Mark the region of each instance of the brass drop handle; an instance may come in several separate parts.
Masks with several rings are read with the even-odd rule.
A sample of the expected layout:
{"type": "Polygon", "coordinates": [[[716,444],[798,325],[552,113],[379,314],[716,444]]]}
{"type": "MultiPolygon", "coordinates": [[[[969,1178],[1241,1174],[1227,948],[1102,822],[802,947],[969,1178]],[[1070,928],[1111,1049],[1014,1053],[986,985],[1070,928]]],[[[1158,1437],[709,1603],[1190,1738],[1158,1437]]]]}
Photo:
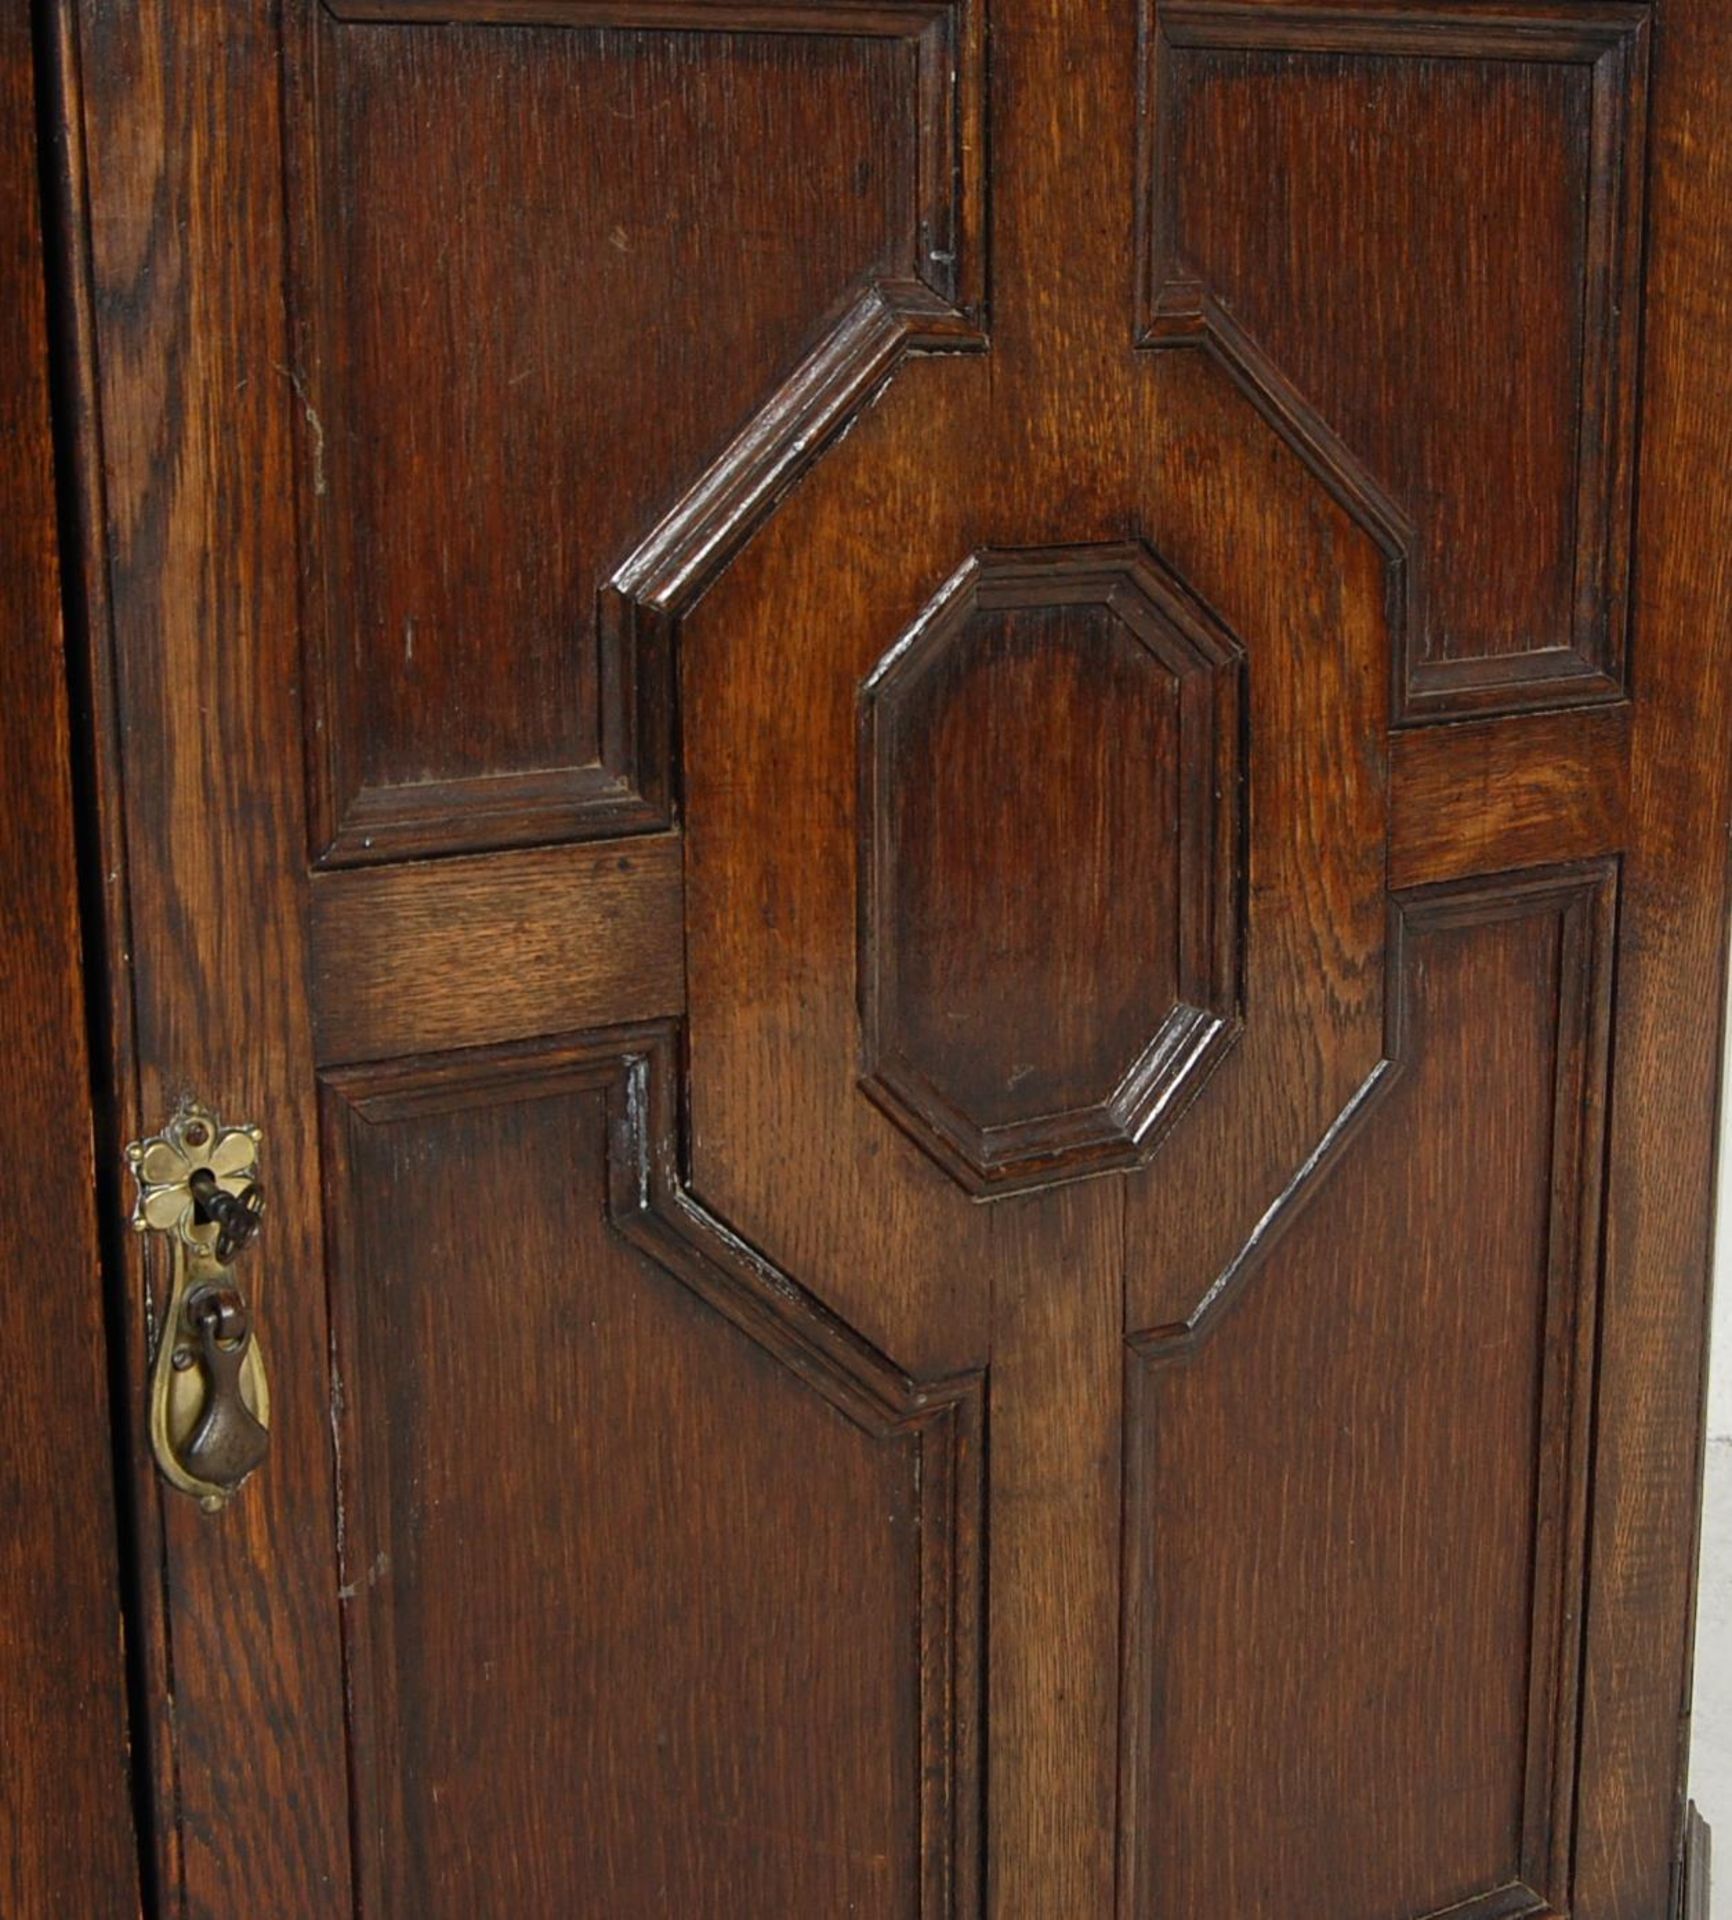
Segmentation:
{"type": "Polygon", "coordinates": [[[269,1390],[250,1310],[229,1269],[259,1234],[265,1197],[256,1173],[261,1131],[253,1126],[226,1126],[204,1105],[188,1099],[159,1133],[126,1148],[137,1190],[133,1226],[165,1235],[172,1253],[169,1295],[152,1362],[149,1425],[157,1465],[170,1484],[198,1499],[208,1512],[221,1509],[262,1461],[268,1448],[269,1390]]]}
{"type": "Polygon", "coordinates": [[[208,1486],[233,1491],[262,1462],[268,1447],[268,1432],[248,1406],[242,1383],[244,1367],[252,1351],[250,1315],[238,1289],[207,1284],[194,1289],[187,1301],[186,1317],[196,1331],[207,1394],[196,1424],[179,1449],[178,1464],[191,1477],[208,1486]]]}

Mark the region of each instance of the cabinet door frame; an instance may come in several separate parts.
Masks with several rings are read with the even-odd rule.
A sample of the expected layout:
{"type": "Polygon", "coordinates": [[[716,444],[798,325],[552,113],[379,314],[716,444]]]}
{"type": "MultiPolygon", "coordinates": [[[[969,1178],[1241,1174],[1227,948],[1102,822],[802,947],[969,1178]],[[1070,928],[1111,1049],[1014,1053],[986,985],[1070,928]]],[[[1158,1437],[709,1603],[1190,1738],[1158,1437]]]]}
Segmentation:
{"type": "Polygon", "coordinates": [[[89,853],[79,809],[87,782],[86,737],[75,716],[79,679],[76,545],[63,566],[66,414],[56,415],[54,327],[64,316],[51,266],[55,210],[43,189],[61,156],[60,129],[44,106],[53,65],[45,14],[21,5],[0,19],[0,308],[6,319],[0,378],[0,567],[9,618],[0,648],[0,759],[6,790],[0,844],[8,937],[0,967],[0,1056],[6,1067],[0,1142],[8,1172],[6,1307],[28,1365],[0,1403],[0,1499],[15,1537],[0,1567],[0,1714],[9,1754],[0,1784],[0,1907],[22,1914],[140,1912],[140,1867],[129,1740],[121,1517],[116,1498],[104,1253],[115,1182],[103,1177],[101,1114],[93,1091],[80,863],[89,853]]]}
{"type": "MultiPolygon", "coordinates": [[[[1732,673],[1715,661],[1732,650],[1732,410],[1722,376],[1732,345],[1732,13],[1712,0],[1677,0],[1654,31],[1641,379],[1642,432],[1632,573],[1628,790],[1622,845],[1596,1446],[1577,1836],[1576,1920],[1664,1920],[1685,1902],[1687,1738],[1727,940],[1732,789],[1732,673]]],[[[131,631],[171,620],[195,549],[245,571],[266,628],[292,636],[294,589],[265,555],[294,545],[260,526],[281,504],[228,501],[219,465],[190,475],[170,503],[160,544],[118,560],[113,530],[141,507],[109,488],[111,446],[143,432],[150,385],[173,354],[206,381],[233,373],[207,311],[202,335],[171,300],[136,314],[125,374],[136,417],[105,404],[97,362],[84,115],[117,98],[114,74],[92,93],[80,64],[81,0],[35,0],[47,120],[56,136],[46,173],[63,258],[53,292],[65,370],[58,397],[71,642],[88,707],[74,729],[57,711],[0,708],[8,738],[55,741],[62,789],[68,753],[84,771],[89,826],[84,851],[100,1105],[94,1115],[74,1099],[64,1122],[104,1153],[160,1116],[146,1110],[132,951],[150,859],[122,785],[117,677],[131,631]]],[[[315,1555],[289,1523],[294,1513],[330,1512],[329,1461],[317,1431],[297,1458],[275,1460],[249,1518],[221,1535],[166,1500],[139,1440],[149,1291],[139,1248],[116,1248],[108,1281],[123,1460],[121,1507],[135,1518],[128,1641],[143,1713],[134,1750],[145,1784],[147,1881],[172,1905],[188,1846],[233,1847],[234,1835],[189,1833],[178,1818],[186,1764],[169,1725],[169,1612],[194,1621],[241,1593],[290,1592],[315,1555]]],[[[215,164],[255,187],[274,159],[245,151],[250,117],[267,111],[262,33],[179,0],[142,0],[126,33],[151,82],[143,146],[176,205],[194,202],[191,151],[173,136],[189,95],[220,135],[215,164]]],[[[239,889],[286,929],[272,962],[299,991],[301,821],[257,822],[239,889]]],[[[347,1886],[339,1703],[310,1704],[302,1762],[318,1787],[303,1832],[280,1841],[328,1849],[314,1871],[335,1890],[347,1886]]],[[[237,1085],[251,1010],[244,995],[213,1013],[174,1071],[198,1074],[218,1100],[272,1110],[270,1080],[237,1085]]],[[[256,459],[288,461],[298,403],[289,380],[257,380],[244,405],[256,459]]],[[[89,1528],[84,1596],[114,1591],[113,1526],[89,1528]]],[[[99,1304],[87,1299],[80,1430],[93,1434],[107,1417],[92,1393],[99,1304]]],[[[66,826],[43,912],[63,925],[77,895],[66,826]]],[[[299,716],[265,710],[255,750],[299,753],[299,716]]],[[[109,1496],[106,1441],[77,1451],[92,1514],[109,1496]]],[[[249,1672],[236,1670],[233,1703],[240,1721],[271,1715],[249,1672]]],[[[9,822],[43,862],[37,788],[9,822]]],[[[112,1640],[78,1677],[105,1672],[110,1715],[121,1696],[112,1640]]],[[[186,245],[217,258],[216,216],[205,203],[186,245]]],[[[189,871],[181,890],[213,907],[229,880],[189,871]]],[[[88,1214],[80,1228],[89,1271],[97,1226],[88,1214]]],[[[8,80],[21,53],[16,32],[3,43],[8,80]]],[[[275,236],[250,242],[256,268],[275,248],[275,236]]],[[[320,1212],[308,1161],[306,1220],[320,1212]]],[[[117,1185],[94,1182],[112,1213],[117,1185]]],[[[74,1015],[66,1046],[83,1046],[74,1015]]]]}

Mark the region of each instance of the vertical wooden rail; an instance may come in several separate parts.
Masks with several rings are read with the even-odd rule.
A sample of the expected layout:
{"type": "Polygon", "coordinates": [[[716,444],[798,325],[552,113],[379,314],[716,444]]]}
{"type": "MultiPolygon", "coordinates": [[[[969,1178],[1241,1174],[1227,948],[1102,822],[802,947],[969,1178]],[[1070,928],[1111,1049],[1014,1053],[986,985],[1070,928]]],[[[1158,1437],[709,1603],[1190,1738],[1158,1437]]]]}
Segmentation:
{"type": "Polygon", "coordinates": [[[1726,403],[1727,358],[1732,352],[1732,145],[1732,16],[1713,0],[1686,0],[1664,11],[1656,38],[1643,379],[1642,463],[1631,633],[1636,688],[1617,991],[1617,1077],[1611,1115],[1595,1531],[1589,1587],[1576,1920],[1664,1920],[1676,1891],[1685,1831],[1684,1775],[1714,1188],[1712,1133],[1720,1101],[1732,788],[1732,678],[1724,669],[1732,637],[1732,410],[1726,403]]]}
{"type": "Polygon", "coordinates": [[[5,1254],[0,1291],[15,1364],[0,1403],[0,1811],[0,1911],[17,1917],[138,1912],[137,1864],[128,1783],[118,1564],[73,827],[70,732],[61,611],[31,8],[15,4],[0,16],[0,599],[0,761],[6,784],[0,823],[0,940],[5,955],[0,1007],[0,1161],[6,1169],[5,1254]]]}

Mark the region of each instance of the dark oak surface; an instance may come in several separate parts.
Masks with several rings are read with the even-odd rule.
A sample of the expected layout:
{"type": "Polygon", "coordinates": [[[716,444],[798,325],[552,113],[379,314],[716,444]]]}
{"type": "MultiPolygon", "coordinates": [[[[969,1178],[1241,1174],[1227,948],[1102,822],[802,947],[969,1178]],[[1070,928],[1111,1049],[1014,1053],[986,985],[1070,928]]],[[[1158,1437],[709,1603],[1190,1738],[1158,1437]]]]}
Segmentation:
{"type": "Polygon", "coordinates": [[[355,1409],[343,1455],[344,1594],[359,1804],[378,1811],[358,1883],[366,1912],[562,1912],[580,1892],[584,1912],[896,1914],[916,1873],[918,1779],[896,1756],[916,1741],[919,1701],[900,1634],[920,1588],[920,1445],[910,1433],[872,1433],[807,1389],[770,1354],[607,1229],[608,1097],[618,1063],[534,1051],[434,1069],[358,1069],[331,1082],[332,1189],[355,1206],[339,1255],[354,1284],[337,1305],[333,1355],[355,1409]],[[510,1403],[471,1357],[482,1349],[513,1358],[510,1403]],[[516,1459],[476,1471],[488,1432],[515,1432],[516,1459]],[[712,1720],[718,1698],[738,1703],[723,1764],[712,1720]],[[814,1725],[849,1730],[821,1760],[806,1743],[814,1725]],[[763,1828],[770,1806],[789,1843],[767,1848],[763,1828]],[[471,1285],[428,1284],[455,1264],[471,1285]],[[480,1657],[472,1689],[450,1679],[480,1657]],[[502,1247],[501,1219],[526,1223],[502,1247]],[[563,1169],[551,1205],[542,1178],[563,1169]],[[784,1499],[809,1518],[791,1529],[784,1499]]]}
{"type": "Polygon", "coordinates": [[[1707,745],[1732,738],[1732,685],[1721,670],[1732,585],[1732,550],[1721,537],[1732,465],[1732,423],[1723,371],[1729,327],[1723,287],[1732,268],[1732,154],[1718,136],[1732,110],[1732,20],[1719,8],[1692,8],[1669,20],[1669,42],[1656,58],[1650,235],[1646,277],[1644,415],[1631,620],[1653,637],[1632,721],[1630,796],[1620,930],[1618,1073],[1612,1099],[1595,1509],[1581,1758],[1578,1910],[1582,1920],[1629,1920],[1662,1909],[1662,1854],[1680,1854],[1682,1734],[1690,1691],[1690,1628],[1699,1504],[1714,1166],[1706,1129],[1718,1109],[1727,923],[1727,843],[1732,757],[1707,745]]]}
{"type": "MultiPolygon", "coordinates": [[[[113,1131],[145,1129],[186,1089],[265,1127],[272,1210],[250,1274],[274,1385],[271,1459],[218,1519],[163,1490],[139,1453],[135,1631],[166,1913],[889,1917],[1670,1920],[1684,1888],[1681,1759],[1732,783],[1728,597],[1732,38],[1714,0],[1337,0],[720,0],[58,0],[44,12],[64,153],[67,476],[87,633],[97,932],[107,945],[113,1131]]],[[[139,1248],[116,1286],[136,1427],[157,1263],[139,1248]]]]}
{"type": "Polygon", "coordinates": [[[429,865],[319,874],[312,885],[311,912],[315,955],[309,985],[317,1050],[322,1063],[476,1045],[680,1010],[684,996],[681,846],[676,836],[658,835],[589,846],[513,851],[429,865]],[[509,963],[501,965],[500,926],[513,930],[509,963]]]}
{"type": "Polygon", "coordinates": [[[1200,295],[1367,467],[1411,531],[1400,696],[1414,710],[1454,705],[1539,705],[1607,692],[1621,681],[1648,12],[1643,6],[1316,10],[1178,4],[1158,11],[1152,48],[1155,119],[1150,166],[1154,207],[1151,293],[1156,314],[1183,312],[1200,295]]]}
{"type": "Polygon", "coordinates": [[[1574,1720],[1610,961],[1612,869],[1602,865],[1515,883],[1500,879],[1405,896],[1401,902],[1399,1076],[1313,1205],[1192,1337],[1139,1342],[1132,1365],[1127,1688],[1146,1718],[1132,1721],[1125,1766],[1144,1818],[1126,1829],[1126,1912],[1303,1911],[1326,1882],[1339,1920],[1462,1906],[1475,1917],[1566,1910],[1574,1720]],[[1411,1799],[1401,1747],[1416,1726],[1428,1729],[1427,1795],[1411,1799]],[[1245,1544],[1230,1560],[1210,1548],[1223,1525],[1245,1544]],[[1381,1710],[1369,1723],[1347,1672],[1381,1710]]]}
{"type": "Polygon", "coordinates": [[[628,823],[625,688],[598,644],[597,596],[608,569],[639,533],[644,504],[673,493],[759,401],[820,314],[866,273],[913,269],[905,211],[915,192],[919,156],[906,103],[914,56],[906,38],[502,34],[494,24],[406,32],[338,26],[318,4],[290,6],[294,377],[306,409],[303,488],[310,563],[311,717],[317,844],[337,861],[567,835],[574,807],[628,823]],[[687,334],[658,324],[671,287],[699,325],[687,334]],[[570,326],[576,291],[603,325],[570,326]],[[661,157],[682,151],[708,158],[670,171],[661,157]],[[477,511],[451,514],[453,478],[477,511]]]}
{"type": "Polygon", "coordinates": [[[139,1885],[130,1796],[119,1569],[80,933],[50,387],[36,76],[28,10],[11,7],[0,18],[0,759],[6,799],[0,818],[0,1061],[0,1156],[5,1168],[7,1254],[0,1294],[18,1362],[0,1400],[0,1913],[51,1920],[138,1913],[139,1885]]]}

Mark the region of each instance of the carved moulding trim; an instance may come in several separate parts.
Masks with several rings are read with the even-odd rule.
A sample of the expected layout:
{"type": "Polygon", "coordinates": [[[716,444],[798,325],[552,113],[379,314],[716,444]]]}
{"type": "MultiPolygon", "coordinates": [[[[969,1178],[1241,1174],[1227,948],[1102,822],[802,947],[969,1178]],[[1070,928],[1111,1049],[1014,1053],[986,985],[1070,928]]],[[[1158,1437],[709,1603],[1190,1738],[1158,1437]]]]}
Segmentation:
{"type": "Polygon", "coordinates": [[[668,30],[847,35],[908,38],[949,10],[942,0],[321,0],[326,12],[345,22],[380,24],[544,25],[571,28],[652,28],[668,30]]]}
{"type": "MultiPolygon", "coordinates": [[[[978,1909],[983,1711],[981,1679],[984,1624],[984,1374],[974,1373],[923,1383],[912,1379],[706,1208],[686,1187],[681,1162],[680,1027],[664,1020],[402,1061],[327,1070],[320,1078],[327,1097],[364,1123],[378,1125],[418,1115],[587,1091],[605,1094],[607,1120],[606,1204],[609,1223],[624,1239],[695,1294],[853,1424],[876,1440],[909,1446],[918,1513],[918,1751],[909,1761],[918,1771],[920,1920],[946,1920],[978,1909]]],[[[341,1126],[335,1126],[329,1178],[332,1270],[355,1270],[342,1187],[341,1126]]]]}
{"type": "Polygon", "coordinates": [[[1418,530],[1355,453],[1287,379],[1263,349],[1198,280],[1178,277],[1161,286],[1139,340],[1145,348],[1196,350],[1209,355],[1332,498],[1366,532],[1383,557],[1385,572],[1385,613],[1395,674],[1399,675],[1411,617],[1411,556],[1418,530]]]}
{"type": "Polygon", "coordinates": [[[1412,55],[1422,57],[1593,63],[1646,26],[1650,10],[1647,0],[1536,0],[1531,5],[1492,0],[1487,4],[1414,5],[1406,0],[1218,0],[1163,0],[1157,11],[1157,30],[1171,45],[1217,49],[1412,55]]]}
{"type": "Polygon", "coordinates": [[[990,549],[969,557],[871,670],[860,688],[857,967],[865,1096],[968,1191],[978,1197],[1018,1192],[1145,1161],[1238,1037],[1240,1025],[1243,647],[1141,541],[1033,549],[990,549]],[[894,1016],[897,931],[890,761],[900,730],[897,697],[962,636],[976,613],[1032,611],[1087,605],[1107,610],[1178,685],[1183,796],[1174,866],[1179,906],[1180,990],[1105,1100],[986,1126],[943,1090],[898,1040],[894,1016]]]}
{"type": "MultiPolygon", "coordinates": [[[[845,297],[821,339],[599,589],[594,620],[574,630],[573,645],[596,645],[598,759],[588,764],[368,788],[346,775],[340,730],[320,722],[330,637],[323,626],[339,597],[322,564],[311,568],[308,763],[315,861],[336,866],[663,830],[676,817],[677,797],[672,752],[671,634],[681,615],[731,559],[786,490],[873,397],[905,351],[967,350],[985,345],[985,0],[481,0],[313,0],[317,12],[344,27],[457,24],[836,36],[907,41],[912,53],[916,199],[910,262],[845,297]]],[[[330,334],[319,190],[317,37],[285,28],[288,99],[308,102],[285,113],[292,300],[330,334]]],[[[303,541],[310,555],[326,551],[315,495],[323,494],[322,455],[314,455],[312,474],[301,474],[303,541]]]]}
{"type": "Polygon", "coordinates": [[[918,1449],[915,1473],[919,1502],[920,1920],[943,1920],[978,1909],[984,1709],[985,1379],[979,1372],[924,1384],[911,1379],[692,1195],[680,1170],[674,1028],[662,1022],[632,1062],[612,1116],[610,1214],[617,1229],[867,1431],[882,1437],[907,1436],[918,1449]]]}
{"type": "Polygon", "coordinates": [[[918,282],[881,282],[860,293],[832,331],[615,571],[599,597],[603,657],[633,664],[639,703],[640,742],[650,763],[673,769],[672,726],[676,640],[680,622],[774,511],[782,498],[882,392],[907,352],[975,349],[985,343],[967,316],[918,282]]]}
{"type": "MultiPolygon", "coordinates": [[[[1410,946],[1416,935],[1553,914],[1560,923],[1540,1415],[1534,1513],[1536,1550],[1519,1878],[1446,1911],[1450,1920],[1561,1920],[1570,1910],[1580,1661],[1582,1648],[1596,1341],[1602,1263],[1601,1214],[1619,864],[1615,857],[1446,882],[1391,895],[1384,1054],[1184,1323],[1138,1332],[1127,1340],[1127,1393],[1160,1368],[1191,1363],[1218,1334],[1280,1240],[1320,1191],[1400,1076],[1409,1053],[1410,946]]],[[[1134,1635],[1127,1635],[1126,1699],[1139,1699],[1134,1635]]],[[[1126,1419],[1127,1473],[1133,1423],[1126,1419]]]]}
{"type": "Polygon", "coordinates": [[[1388,557],[1392,652],[1392,715],[1400,722],[1613,700],[1624,691],[1638,356],[1650,7],[1644,0],[1535,0],[1534,4],[1410,6],[1401,0],[1162,0],[1145,0],[1142,113],[1138,155],[1139,343],[1147,347],[1200,346],[1211,352],[1312,470],[1373,533],[1388,557]],[[1160,162],[1172,115],[1166,77],[1174,51],[1276,52],[1584,65],[1591,74],[1581,368],[1574,432],[1577,446],[1571,641],[1486,657],[1421,659],[1417,651],[1423,618],[1411,556],[1417,530],[1386,490],[1184,260],[1174,244],[1171,169],[1160,162]]]}
{"type": "Polygon", "coordinates": [[[834,36],[910,41],[916,62],[918,214],[917,276],[940,300],[977,315],[984,291],[977,244],[982,231],[982,184],[973,157],[982,150],[984,99],[984,0],[320,0],[327,14],[347,24],[459,24],[834,36]]]}

